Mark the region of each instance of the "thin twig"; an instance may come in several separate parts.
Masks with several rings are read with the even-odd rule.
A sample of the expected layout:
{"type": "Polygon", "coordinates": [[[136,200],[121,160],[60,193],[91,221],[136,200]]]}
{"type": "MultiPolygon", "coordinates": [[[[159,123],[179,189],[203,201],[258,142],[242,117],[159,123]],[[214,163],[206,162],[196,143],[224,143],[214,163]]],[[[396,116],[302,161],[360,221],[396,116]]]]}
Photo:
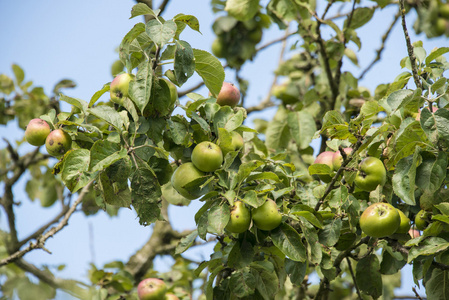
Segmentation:
{"type": "Polygon", "coordinates": [[[87,193],[94,180],[93,178],[81,191],[77,199],[67,212],[65,214],[63,218],[57,225],[53,227],[45,234],[40,236],[36,238],[36,243],[31,243],[24,249],[16,252],[5,258],[0,261],[0,267],[15,261],[22,257],[27,253],[35,249],[42,249],[46,250],[44,246],[47,239],[53,236],[68,224],[68,220],[75,211],[78,204],[80,204],[84,197],[87,193]]]}
{"type": "Polygon", "coordinates": [[[404,0],[399,0],[400,6],[400,10],[402,18],[402,25],[405,38],[409,57],[410,59],[414,81],[417,88],[422,88],[422,86],[419,77],[416,62],[416,57],[414,53],[414,49],[406,26],[405,13],[406,13],[405,9],[404,0]]]}
{"type": "Polygon", "coordinates": [[[355,276],[350,259],[349,257],[346,257],[346,262],[347,260],[349,270],[353,280],[354,285],[356,289],[357,294],[359,299],[363,299],[361,295],[361,293],[357,284],[355,276]]]}

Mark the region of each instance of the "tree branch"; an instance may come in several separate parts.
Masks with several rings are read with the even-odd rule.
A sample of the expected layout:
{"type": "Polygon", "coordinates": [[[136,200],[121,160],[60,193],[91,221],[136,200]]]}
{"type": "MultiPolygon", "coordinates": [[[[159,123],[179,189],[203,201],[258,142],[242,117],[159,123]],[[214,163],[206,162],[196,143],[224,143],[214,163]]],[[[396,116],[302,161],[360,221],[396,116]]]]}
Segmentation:
{"type": "Polygon", "coordinates": [[[409,58],[410,58],[413,76],[415,84],[417,88],[422,88],[421,82],[420,81],[416,64],[416,58],[414,54],[414,49],[410,39],[406,25],[405,17],[405,13],[404,0],[399,0],[400,6],[400,10],[402,18],[402,25],[405,38],[408,51],[409,58]]]}
{"type": "MultiPolygon", "coordinates": [[[[84,197],[87,193],[94,180],[91,180],[81,191],[77,199],[67,212],[65,214],[63,219],[56,226],[51,228],[48,232],[43,235],[36,237],[36,243],[30,243],[25,249],[11,253],[8,257],[1,260],[0,263],[0,267],[15,261],[22,257],[27,253],[35,249],[41,249],[49,251],[45,249],[45,243],[47,239],[51,237],[58,232],[67,225],[70,217],[75,211],[77,206],[81,203],[84,197]]],[[[18,245],[17,241],[13,246],[18,245]]]]}

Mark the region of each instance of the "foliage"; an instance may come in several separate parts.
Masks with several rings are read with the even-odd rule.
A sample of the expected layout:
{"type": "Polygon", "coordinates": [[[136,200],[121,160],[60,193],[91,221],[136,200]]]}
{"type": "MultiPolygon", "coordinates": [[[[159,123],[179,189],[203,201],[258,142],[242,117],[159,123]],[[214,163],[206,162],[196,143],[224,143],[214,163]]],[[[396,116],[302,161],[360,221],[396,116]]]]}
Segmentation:
{"type": "MultiPolygon", "coordinates": [[[[201,32],[196,16],[179,14],[169,19],[161,16],[162,12],[140,3],[132,7],[131,18],[146,16],[146,23],[138,22],[124,37],[119,46],[119,57],[126,71],[135,75],[123,106],[99,99],[110,90],[108,83],[87,101],[61,94],[61,89],[75,86],[69,79],[57,83],[50,98],[42,89],[24,81],[24,70],[13,64],[14,79],[0,74],[0,123],[5,124],[16,118],[21,129],[33,118],[42,118],[54,129],[62,129],[72,137],[72,148],[53,167],[39,150],[20,157],[12,145],[0,150],[0,177],[6,188],[0,203],[9,219],[14,216],[14,201],[11,188],[26,170],[32,174],[25,188],[30,200],[39,199],[43,206],[52,206],[58,199],[65,204],[61,216],[33,236],[19,242],[15,230],[0,233],[0,278],[5,278],[1,290],[7,299],[15,293],[22,299],[52,299],[57,288],[80,298],[99,299],[136,299],[136,286],[143,277],[160,277],[168,282],[169,291],[186,300],[195,290],[192,280],[200,278],[201,297],[208,299],[315,299],[393,298],[393,288],[399,286],[400,271],[405,264],[412,264],[415,283],[421,279],[430,300],[448,298],[449,198],[448,188],[449,108],[448,79],[443,76],[449,65],[444,56],[449,50],[443,46],[427,54],[419,40],[408,47],[410,54],[399,63],[406,70],[391,83],[379,85],[373,93],[358,85],[359,79],[342,68],[345,57],[357,65],[357,55],[346,46],[351,42],[361,48],[358,32],[381,7],[399,4],[388,1],[377,1],[377,6],[355,3],[342,22],[334,22],[325,9],[320,17],[316,11],[318,4],[330,7],[339,2],[270,0],[264,8],[257,0],[213,0],[213,8],[225,14],[217,18],[213,28],[221,48],[220,56],[237,72],[259,53],[257,47],[264,29],[274,25],[284,30],[292,22],[298,29],[280,40],[292,37],[298,40],[288,59],[279,64],[276,75],[284,80],[260,105],[252,108],[221,106],[215,102],[226,75],[221,62],[207,51],[192,48],[181,36],[186,27],[201,32]],[[89,273],[91,286],[55,278],[51,269],[35,271],[21,256],[36,248],[45,249],[45,240],[63,228],[79,202],[86,214],[95,214],[100,208],[114,216],[121,207],[136,210],[139,224],[146,226],[156,222],[150,249],[142,248],[149,261],[141,262],[136,254],[128,263],[114,262],[101,268],[92,265],[89,273]],[[199,198],[203,205],[195,216],[197,230],[185,233],[176,232],[165,221],[167,204],[188,205],[189,201],[175,191],[171,184],[171,175],[178,166],[189,161],[193,147],[204,141],[215,142],[226,152],[221,167],[186,184],[183,188],[199,198]],[[379,239],[366,236],[359,227],[359,217],[371,203],[386,202],[398,208],[411,219],[423,208],[431,215],[430,224],[418,238],[398,233],[379,239]],[[233,234],[226,229],[234,202],[240,200],[252,211],[269,200],[274,200],[282,216],[281,225],[267,232],[253,225],[243,233],[233,234]],[[369,193],[354,186],[359,162],[369,155],[381,159],[387,171],[387,182],[369,193]],[[181,88],[196,72],[210,92],[208,97],[191,92],[188,102],[174,101],[170,93],[170,83],[181,88]],[[320,151],[341,151],[343,162],[337,171],[324,164],[314,164],[312,141],[321,138],[320,151]],[[212,240],[217,241],[209,260],[194,264],[181,256],[186,250],[212,240]],[[274,105],[278,107],[272,120],[258,120],[255,130],[244,124],[248,114],[274,105]],[[151,260],[168,252],[177,259],[170,272],[160,274],[151,269],[151,260]],[[244,139],[244,147],[236,150],[232,144],[232,132],[238,132],[244,139]],[[71,112],[60,111],[59,101],[69,103],[71,112]],[[67,194],[78,194],[78,200],[70,207],[67,194]],[[321,32],[324,27],[333,32],[327,41],[321,32]],[[314,274],[320,278],[319,284],[311,285],[309,281],[314,274]],[[26,273],[37,275],[39,282],[31,282],[26,273]],[[328,184],[319,180],[324,174],[332,178],[328,184]],[[349,155],[342,150],[347,146],[353,149],[349,155]]],[[[407,10],[416,9],[421,19],[434,8],[431,0],[428,12],[426,6],[408,5],[407,10]]],[[[414,27],[418,31],[433,32],[420,18],[414,27]]],[[[240,78],[241,90],[245,90],[246,82],[240,78]]]]}

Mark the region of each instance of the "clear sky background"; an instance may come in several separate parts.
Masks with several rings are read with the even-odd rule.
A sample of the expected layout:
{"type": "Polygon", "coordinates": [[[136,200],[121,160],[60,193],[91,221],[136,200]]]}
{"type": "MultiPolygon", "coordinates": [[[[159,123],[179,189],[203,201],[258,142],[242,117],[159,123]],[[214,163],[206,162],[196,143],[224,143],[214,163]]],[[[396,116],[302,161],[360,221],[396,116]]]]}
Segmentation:
{"type": "MultiPolygon", "coordinates": [[[[25,80],[32,80],[35,86],[43,86],[48,95],[59,80],[66,78],[74,80],[77,84],[77,88],[64,90],[67,95],[89,101],[92,95],[106,83],[111,81],[110,66],[119,57],[115,50],[123,37],[141,18],[129,19],[131,9],[135,2],[131,0],[94,0],[63,1],[51,0],[42,1],[30,0],[14,1],[0,0],[0,72],[12,76],[11,64],[16,63],[25,70],[25,80]]],[[[25,255],[26,260],[38,265],[56,266],[60,264],[68,264],[64,270],[56,274],[61,277],[88,281],[87,272],[90,262],[94,262],[100,269],[104,263],[116,260],[127,261],[131,255],[143,245],[151,235],[152,227],[140,226],[133,210],[121,209],[118,217],[109,218],[103,211],[92,217],[86,217],[81,213],[74,214],[70,220],[69,225],[47,242],[46,246],[53,254],[37,250],[25,255]]],[[[202,35],[188,28],[180,36],[195,48],[209,51],[214,37],[211,26],[215,17],[212,12],[209,0],[171,0],[164,14],[166,20],[179,13],[195,15],[199,19],[202,35]]],[[[267,93],[273,79],[273,71],[278,63],[280,43],[261,52],[254,61],[247,63],[240,75],[251,81],[245,105],[250,106],[258,103],[267,93]]],[[[401,72],[399,61],[407,55],[402,29],[397,22],[380,61],[359,85],[367,86],[372,92],[378,84],[390,82],[401,72]]],[[[379,48],[381,37],[393,19],[396,9],[392,7],[377,12],[369,24],[358,31],[362,41],[362,49],[359,53],[354,44],[349,45],[358,55],[361,68],[356,67],[346,60],[343,67],[357,75],[375,58],[375,50],[379,48]]],[[[46,209],[28,200],[24,191],[25,177],[16,186],[14,192],[17,201],[23,204],[17,208],[17,227],[19,231],[19,238],[23,238],[61,211],[59,204],[46,209]]],[[[180,230],[195,228],[194,214],[202,203],[193,200],[189,207],[170,207],[169,212],[174,228],[180,230]]],[[[13,121],[7,127],[0,125],[0,138],[5,138],[12,142],[23,138],[23,133],[13,121]]],[[[186,254],[192,259],[200,261],[208,258],[211,251],[211,245],[190,250],[186,254]]],[[[403,271],[403,287],[397,292],[410,295],[413,284],[410,266],[403,271]]],[[[434,47],[448,46],[449,40],[443,37],[425,41],[424,46],[428,53],[434,47]]],[[[281,35],[274,24],[263,38],[261,45],[281,35]]],[[[261,113],[252,114],[246,124],[250,126],[253,118],[269,118],[273,114],[274,108],[261,113]]],[[[161,271],[167,270],[172,260],[168,258],[156,260],[156,268],[161,271]]],[[[0,210],[0,229],[7,229],[5,214],[0,210]]],[[[193,77],[184,87],[192,86],[199,82],[199,77],[193,77]]],[[[234,81],[235,74],[227,69],[226,81],[234,81]]],[[[22,154],[32,150],[31,146],[25,144],[19,149],[22,154]]],[[[407,19],[408,27],[412,26],[416,16],[411,14],[407,19]]],[[[411,34],[412,41],[425,40],[425,35],[416,36],[411,34]]],[[[206,95],[208,90],[202,88],[196,92],[206,95]]],[[[365,1],[365,6],[373,6],[375,2],[365,1]]],[[[5,146],[4,140],[0,140],[0,148],[5,146]]],[[[289,43],[295,43],[295,37],[291,37],[289,43]]],[[[154,1],[157,6],[160,1],[154,1]]],[[[186,99],[180,99],[184,104],[186,99]]]]}

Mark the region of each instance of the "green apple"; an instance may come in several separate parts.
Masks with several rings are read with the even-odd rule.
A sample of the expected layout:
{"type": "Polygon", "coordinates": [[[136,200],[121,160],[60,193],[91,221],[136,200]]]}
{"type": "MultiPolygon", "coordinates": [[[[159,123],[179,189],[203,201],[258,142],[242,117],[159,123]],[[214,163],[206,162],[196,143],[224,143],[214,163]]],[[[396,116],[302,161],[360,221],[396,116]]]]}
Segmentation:
{"type": "Polygon", "coordinates": [[[254,223],[259,229],[267,231],[274,229],[280,225],[282,220],[282,215],[279,211],[277,205],[275,201],[268,198],[263,205],[252,210],[252,219],[254,223]]]}
{"type": "Polygon", "coordinates": [[[355,184],[362,190],[370,192],[376,189],[378,185],[383,185],[386,181],[386,170],[381,160],[377,158],[373,157],[366,157],[359,165],[359,170],[355,179],[355,184]]]}
{"type": "Polygon", "coordinates": [[[236,151],[242,149],[244,145],[244,142],[242,137],[238,132],[234,131],[231,132],[232,138],[232,146],[235,152],[236,151]]]}
{"type": "Polygon", "coordinates": [[[220,147],[212,142],[205,141],[200,143],[193,149],[191,159],[192,163],[201,171],[206,172],[212,172],[218,169],[222,165],[223,161],[223,154],[220,147]]]}
{"type": "Polygon", "coordinates": [[[30,121],[27,126],[25,132],[25,138],[28,143],[35,146],[40,146],[44,145],[47,137],[50,134],[51,130],[49,124],[45,121],[41,119],[37,118],[30,120],[30,121]]]}
{"type": "Polygon", "coordinates": [[[233,84],[228,82],[223,82],[222,88],[221,89],[217,97],[217,102],[220,106],[224,106],[228,105],[229,106],[234,107],[239,103],[240,99],[240,92],[237,87],[233,84]]]}
{"type": "Polygon", "coordinates": [[[449,22],[443,18],[439,17],[440,18],[437,18],[435,25],[435,32],[437,36],[441,36],[441,35],[445,34],[446,31],[448,27],[448,24],[449,22]]]}
{"type": "Polygon", "coordinates": [[[415,217],[415,224],[417,229],[422,231],[426,229],[430,223],[431,214],[428,212],[424,210],[420,210],[415,217]]]}
{"type": "Polygon", "coordinates": [[[245,232],[249,228],[251,221],[251,217],[250,210],[246,207],[244,203],[240,201],[236,201],[230,213],[230,219],[226,227],[227,230],[233,233],[240,233],[245,232]]]}
{"type": "MultiPolygon", "coordinates": [[[[343,158],[340,151],[338,149],[333,155],[332,159],[332,163],[334,171],[338,171],[340,168],[342,164],[343,160],[343,158]]],[[[344,148],[343,150],[346,155],[350,155],[352,152],[352,148],[344,148]]]]}
{"type": "Polygon", "coordinates": [[[160,279],[156,278],[146,278],[139,283],[137,288],[137,292],[139,299],[140,300],[165,300],[166,290],[167,292],[167,287],[164,281],[160,279]]]}
{"type": "Polygon", "coordinates": [[[130,74],[126,73],[122,73],[124,74],[117,75],[113,80],[111,83],[110,88],[110,95],[111,101],[120,105],[123,105],[124,99],[129,96],[128,95],[129,84],[130,82],[133,78],[130,74]]]}
{"type": "Polygon", "coordinates": [[[178,94],[176,86],[170,81],[164,78],[161,78],[161,80],[162,80],[166,83],[169,88],[170,92],[170,100],[171,98],[170,108],[173,107],[178,99],[178,94]]]}
{"type": "MultiPolygon", "coordinates": [[[[333,169],[333,160],[334,152],[330,151],[326,151],[321,153],[320,153],[315,160],[313,164],[323,164],[329,166],[332,171],[333,169]]],[[[331,182],[332,178],[330,175],[319,175],[319,177],[323,182],[327,183],[331,182]]]]}
{"type": "Polygon", "coordinates": [[[400,221],[401,219],[400,225],[396,232],[396,233],[400,233],[404,234],[408,232],[409,231],[411,227],[410,220],[401,210],[397,209],[398,212],[400,216],[400,221]]]}
{"type": "Polygon", "coordinates": [[[71,149],[72,141],[72,140],[69,134],[61,129],[56,129],[58,130],[53,130],[47,137],[45,143],[46,149],[49,155],[56,157],[59,157],[63,155],[68,151],[71,149]]]}
{"type": "Polygon", "coordinates": [[[441,17],[447,19],[445,20],[449,20],[449,3],[445,3],[447,4],[441,4],[439,7],[439,14],[441,17]]]}
{"type": "Polygon", "coordinates": [[[209,190],[207,187],[195,189],[186,189],[185,186],[191,182],[205,176],[205,173],[196,168],[194,164],[190,162],[188,162],[181,165],[176,169],[172,175],[171,182],[172,185],[177,192],[189,200],[193,200],[198,198],[208,192],[209,190]]]}
{"type": "Polygon", "coordinates": [[[212,43],[211,48],[212,54],[218,58],[224,58],[226,53],[223,43],[220,38],[216,38],[212,43]]]}
{"type": "Polygon", "coordinates": [[[378,238],[385,237],[389,236],[396,232],[399,227],[401,223],[401,218],[396,208],[389,204],[380,202],[370,205],[362,214],[359,222],[362,230],[366,235],[378,238]]]}

